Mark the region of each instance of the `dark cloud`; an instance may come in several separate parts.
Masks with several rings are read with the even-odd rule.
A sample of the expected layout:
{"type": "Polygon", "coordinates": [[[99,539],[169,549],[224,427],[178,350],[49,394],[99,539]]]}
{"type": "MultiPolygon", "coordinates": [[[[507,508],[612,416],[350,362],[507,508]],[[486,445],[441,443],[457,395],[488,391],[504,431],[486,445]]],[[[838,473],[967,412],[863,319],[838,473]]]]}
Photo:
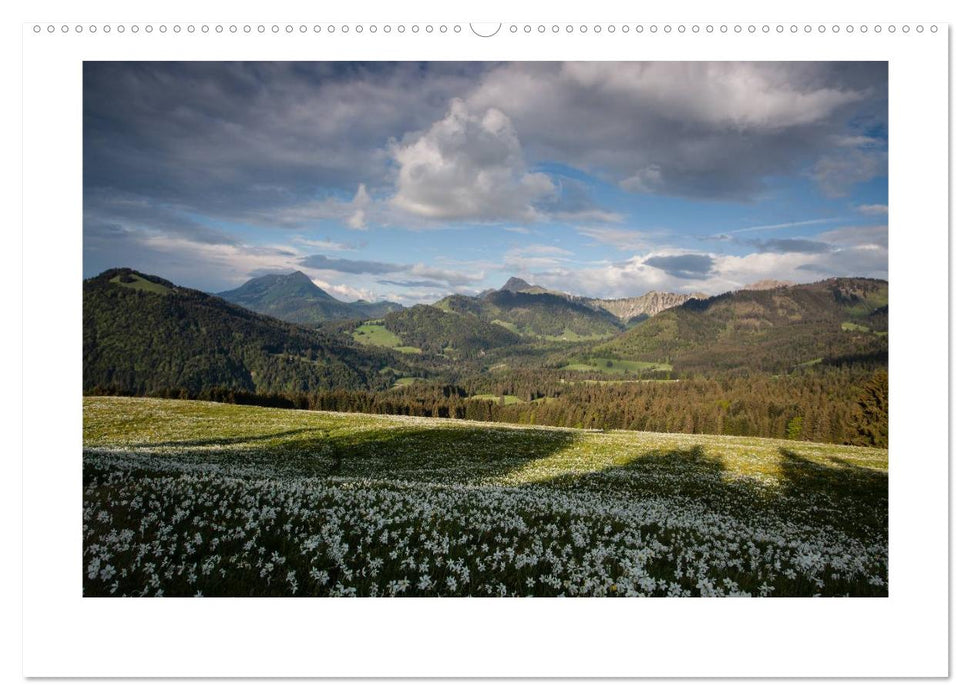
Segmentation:
{"type": "MultiPolygon", "coordinates": [[[[283,226],[305,205],[339,193],[335,201],[348,201],[362,182],[376,198],[392,193],[399,175],[388,142],[407,148],[448,116],[453,99],[463,99],[470,125],[480,124],[491,109],[511,120],[511,153],[521,146],[526,163],[553,160],[611,180],[630,190],[697,198],[747,199],[764,190],[767,177],[801,173],[809,164],[820,187],[832,194],[843,194],[856,182],[885,172],[887,105],[887,63],[541,63],[364,63],[84,62],[84,188],[107,188],[149,198],[201,214],[244,220],[272,221],[274,209],[283,212],[283,226]]],[[[550,213],[567,216],[599,211],[576,182],[558,177],[559,194],[538,204],[550,213]]],[[[487,206],[510,209],[501,195],[470,211],[481,220],[493,218],[487,206]]],[[[432,208],[457,217],[456,205],[435,201],[432,208]]],[[[403,195],[402,202],[425,206],[423,197],[403,195]]],[[[511,182],[522,184],[522,166],[515,166],[511,182]]],[[[443,153],[449,150],[443,138],[433,139],[443,153]]],[[[549,194],[535,181],[536,194],[549,194]]]]}
{"type": "Polygon", "coordinates": [[[87,278],[94,276],[109,268],[121,266],[131,267],[146,273],[155,274],[181,285],[210,292],[233,288],[255,274],[254,269],[265,273],[279,273],[292,269],[292,262],[283,251],[267,249],[252,249],[241,245],[223,246],[221,255],[211,255],[209,246],[191,241],[147,236],[116,225],[91,225],[85,230],[83,252],[83,275],[87,278]]]}
{"type": "Polygon", "coordinates": [[[755,247],[762,251],[767,251],[787,253],[821,253],[830,250],[831,246],[824,241],[801,238],[776,238],[772,239],[758,240],[753,241],[755,247]]]}
{"type": "Polygon", "coordinates": [[[713,257],[705,254],[684,254],[682,255],[656,255],[649,258],[645,261],[646,264],[664,271],[673,276],[688,279],[706,279],[713,268],[714,261],[713,257]]]}
{"type": "Polygon", "coordinates": [[[807,271],[823,275],[832,275],[833,273],[831,268],[825,265],[814,263],[806,263],[796,267],[797,270],[807,271]]]}
{"type": "Polygon", "coordinates": [[[302,259],[300,264],[308,268],[326,270],[332,270],[349,274],[384,274],[409,270],[413,266],[366,260],[354,260],[339,258],[331,258],[324,255],[311,255],[302,259]]]}
{"type": "Polygon", "coordinates": [[[705,199],[750,199],[766,189],[768,177],[797,174],[820,159],[817,180],[832,193],[844,191],[855,181],[881,174],[881,163],[871,163],[872,155],[886,150],[887,94],[887,63],[764,62],[592,63],[536,63],[503,65],[483,76],[481,87],[468,99],[471,106],[499,108],[511,118],[528,154],[535,159],[562,162],[609,178],[631,191],[705,199]]]}
{"type": "Polygon", "coordinates": [[[86,232],[100,227],[102,231],[110,228],[130,234],[152,235],[211,244],[235,244],[238,240],[216,226],[201,223],[185,211],[148,198],[112,191],[92,189],[86,192],[84,204],[84,223],[86,232]]]}
{"type": "Polygon", "coordinates": [[[360,182],[387,188],[392,179],[387,167],[387,140],[426,126],[443,115],[453,97],[467,89],[487,64],[411,63],[385,64],[372,63],[84,62],[84,187],[107,188],[138,194],[203,213],[237,219],[317,199],[322,191],[334,189],[352,194],[360,182]]]}

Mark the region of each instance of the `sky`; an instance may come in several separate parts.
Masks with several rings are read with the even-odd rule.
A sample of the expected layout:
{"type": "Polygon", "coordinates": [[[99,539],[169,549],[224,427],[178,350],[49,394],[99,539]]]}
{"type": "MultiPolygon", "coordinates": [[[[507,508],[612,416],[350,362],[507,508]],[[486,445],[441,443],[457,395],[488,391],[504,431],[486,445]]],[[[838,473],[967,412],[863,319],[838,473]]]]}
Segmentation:
{"type": "Polygon", "coordinates": [[[115,267],[130,267],[208,292],[228,290],[257,275],[302,271],[324,290],[345,301],[388,299],[408,305],[500,286],[512,275],[555,290],[603,298],[637,296],[652,290],[716,294],[766,279],[800,283],[837,276],[887,277],[887,66],[886,62],[271,63],[84,63],[84,277],[115,267]]]}

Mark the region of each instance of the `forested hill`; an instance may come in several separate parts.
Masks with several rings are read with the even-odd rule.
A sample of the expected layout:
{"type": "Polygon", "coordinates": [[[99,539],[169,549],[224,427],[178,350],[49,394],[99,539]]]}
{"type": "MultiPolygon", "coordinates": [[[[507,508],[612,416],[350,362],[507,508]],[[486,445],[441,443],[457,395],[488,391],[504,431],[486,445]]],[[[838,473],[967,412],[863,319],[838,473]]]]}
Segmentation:
{"type": "Polygon", "coordinates": [[[389,312],[403,308],[400,304],[388,301],[368,302],[361,300],[352,303],[340,301],[321,289],[301,271],[290,274],[271,274],[252,279],[236,289],[217,293],[220,297],[251,310],[290,322],[316,327],[333,320],[381,318],[389,312]]]}
{"type": "Polygon", "coordinates": [[[624,324],[610,313],[572,300],[561,294],[542,291],[534,286],[528,290],[514,291],[507,289],[491,292],[480,298],[452,295],[438,302],[436,306],[448,312],[477,317],[481,320],[498,324],[524,337],[538,337],[562,340],[576,340],[607,337],[620,333],[624,324]]]}
{"type": "Polygon", "coordinates": [[[814,283],[762,290],[742,290],[700,300],[692,299],[679,306],[664,311],[595,349],[597,354],[619,358],[671,362],[676,371],[698,372],[742,368],[776,372],[788,370],[800,365],[860,358],[886,362],[888,285],[886,281],[860,278],[837,278],[814,283]]]}
{"type": "Polygon", "coordinates": [[[323,335],[247,310],[200,291],[179,287],[164,279],[129,269],[112,269],[83,283],[83,382],[85,391],[99,390],[140,393],[182,389],[192,394],[214,387],[264,393],[314,391],[339,388],[352,389],[382,388],[392,380],[379,373],[382,366],[393,365],[396,360],[385,351],[360,348],[348,338],[323,335]]]}
{"type": "Polygon", "coordinates": [[[405,344],[419,348],[425,353],[470,358],[490,349],[518,344],[522,339],[510,330],[469,315],[449,313],[432,306],[416,305],[406,309],[389,313],[383,321],[386,328],[400,337],[405,344]]]}

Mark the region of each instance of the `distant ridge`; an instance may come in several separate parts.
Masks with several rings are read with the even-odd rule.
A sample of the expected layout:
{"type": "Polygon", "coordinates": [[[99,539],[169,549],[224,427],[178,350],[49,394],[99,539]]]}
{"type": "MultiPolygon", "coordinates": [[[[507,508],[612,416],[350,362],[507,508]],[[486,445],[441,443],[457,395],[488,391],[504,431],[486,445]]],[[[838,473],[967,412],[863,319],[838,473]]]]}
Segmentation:
{"type": "Polygon", "coordinates": [[[707,295],[700,293],[679,293],[651,291],[641,296],[617,299],[589,299],[587,303],[605,310],[627,323],[640,321],[657,314],[667,309],[681,305],[690,299],[706,299],[707,295]]]}
{"type": "MultiPolygon", "coordinates": [[[[604,311],[623,323],[636,323],[667,309],[684,303],[690,299],[705,299],[707,295],[700,293],[680,293],[657,291],[650,291],[640,296],[614,299],[585,297],[549,289],[530,283],[520,277],[510,277],[499,291],[517,294],[543,294],[554,295],[597,311],[604,311]]],[[[477,295],[478,299],[485,299],[495,294],[497,290],[487,289],[477,295]]]]}
{"type": "Polygon", "coordinates": [[[882,280],[859,278],[834,278],[814,283],[755,290],[740,290],[702,299],[693,299],[658,314],[598,347],[597,351],[605,356],[644,361],[670,361],[678,371],[723,370],[742,368],[776,372],[822,362],[838,362],[851,358],[869,357],[884,362],[887,350],[888,283],[882,280]]]}
{"type": "Polygon", "coordinates": [[[229,302],[289,322],[314,327],[336,320],[365,319],[381,318],[389,312],[403,308],[400,304],[388,301],[369,302],[362,300],[349,303],[338,300],[320,288],[304,273],[298,271],[288,274],[269,274],[250,280],[238,288],[216,294],[229,302]]]}
{"type": "Polygon", "coordinates": [[[769,279],[765,279],[744,286],[742,289],[747,290],[763,290],[774,289],[793,286],[795,283],[788,281],[782,281],[769,279]]]}

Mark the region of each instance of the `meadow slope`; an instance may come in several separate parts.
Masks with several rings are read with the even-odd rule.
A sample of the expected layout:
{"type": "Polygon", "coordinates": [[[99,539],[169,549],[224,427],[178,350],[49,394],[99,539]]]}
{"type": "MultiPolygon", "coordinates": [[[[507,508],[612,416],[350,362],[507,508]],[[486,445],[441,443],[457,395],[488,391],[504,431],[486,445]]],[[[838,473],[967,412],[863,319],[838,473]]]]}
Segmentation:
{"type": "Polygon", "coordinates": [[[887,450],[755,438],[542,428],[437,419],[284,410],[190,401],[94,397],[84,399],[84,595],[539,595],[785,595],[887,595],[887,450]]]}

